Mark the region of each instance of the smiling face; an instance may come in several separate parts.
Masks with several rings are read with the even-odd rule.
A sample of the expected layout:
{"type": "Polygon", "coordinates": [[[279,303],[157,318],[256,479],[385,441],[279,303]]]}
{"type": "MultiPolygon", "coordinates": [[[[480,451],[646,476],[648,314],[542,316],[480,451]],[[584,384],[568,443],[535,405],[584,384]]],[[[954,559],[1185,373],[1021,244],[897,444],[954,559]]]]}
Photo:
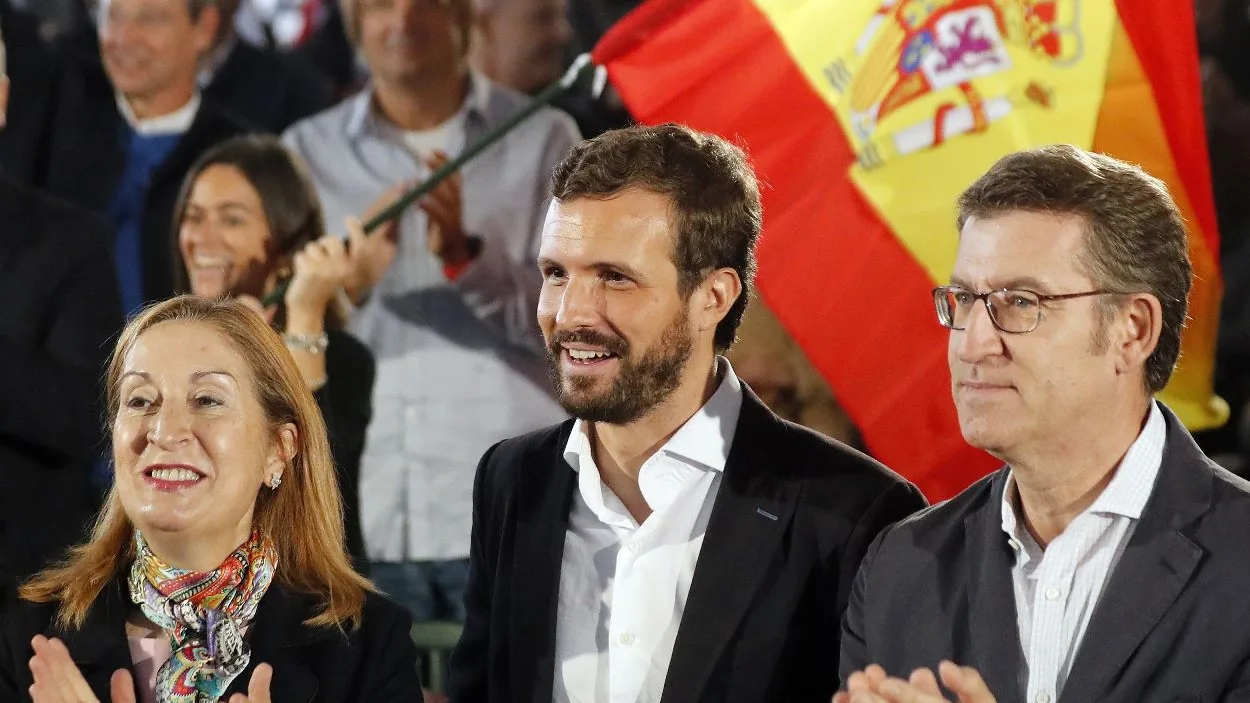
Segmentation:
{"type": "Polygon", "coordinates": [[[154,101],[173,110],[181,106],[194,90],[199,58],[211,47],[218,25],[218,16],[215,8],[202,9],[196,18],[192,17],[188,0],[103,0],[99,36],[103,64],[114,87],[130,100],[154,101]]]}
{"type": "Polygon", "coordinates": [[[118,385],[118,405],[112,431],[116,490],[128,518],[146,535],[168,539],[218,541],[231,546],[242,543],[250,534],[254,509],[262,484],[286,469],[281,433],[294,433],[294,427],[270,428],[247,363],[228,338],[206,323],[188,321],[161,322],[143,332],[125,355],[118,385]]]}
{"type": "MultiPolygon", "coordinates": [[[[970,443],[1006,460],[1048,445],[1057,450],[1064,437],[1085,436],[1078,428],[1098,414],[1095,410],[1123,392],[1117,384],[1116,360],[1105,337],[1105,326],[1097,309],[1098,296],[1042,303],[1041,320],[1034,331],[1023,334],[1007,334],[994,327],[984,306],[977,302],[963,330],[950,331],[948,353],[953,395],[963,436],[970,443]]],[[[1045,295],[1090,291],[1100,287],[1077,266],[1083,250],[1084,222],[1078,216],[1016,211],[994,217],[969,219],[961,233],[952,283],[974,292],[1020,287],[1045,295]]]]}
{"type": "Polygon", "coordinates": [[[673,230],[667,197],[632,187],[608,199],[576,198],[567,202],[553,201],[546,220],[540,252],[540,266],[544,278],[537,314],[549,351],[552,373],[561,403],[570,414],[588,421],[624,424],[637,419],[667,400],[685,380],[698,335],[691,321],[691,297],[679,294],[677,269],[673,262],[673,230]]]}
{"type": "Polygon", "coordinates": [[[188,195],[185,211],[179,227],[179,247],[193,294],[207,297],[217,297],[228,294],[243,293],[259,297],[263,291],[271,267],[267,250],[272,236],[259,194],[240,170],[232,165],[214,164],[204,169],[196,179],[188,195]]]}
{"type": "Polygon", "coordinates": [[[476,66],[497,82],[522,92],[535,93],[561,75],[572,33],[568,18],[568,0],[496,0],[483,6],[476,17],[479,33],[473,46],[476,66]]]}

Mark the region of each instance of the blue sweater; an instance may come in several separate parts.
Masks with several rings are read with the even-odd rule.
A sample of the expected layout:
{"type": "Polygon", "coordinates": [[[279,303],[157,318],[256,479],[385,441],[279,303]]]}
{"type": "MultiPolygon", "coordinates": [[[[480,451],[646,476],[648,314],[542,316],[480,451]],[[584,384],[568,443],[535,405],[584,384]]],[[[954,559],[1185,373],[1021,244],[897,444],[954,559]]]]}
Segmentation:
{"type": "Polygon", "coordinates": [[[115,260],[123,309],[128,317],[134,314],[145,301],[144,291],[142,226],[146,208],[146,197],[152,172],[166,159],[181,137],[180,133],[148,135],[139,134],[127,126],[124,137],[128,142],[126,168],[109,208],[109,215],[116,228],[115,260]]]}

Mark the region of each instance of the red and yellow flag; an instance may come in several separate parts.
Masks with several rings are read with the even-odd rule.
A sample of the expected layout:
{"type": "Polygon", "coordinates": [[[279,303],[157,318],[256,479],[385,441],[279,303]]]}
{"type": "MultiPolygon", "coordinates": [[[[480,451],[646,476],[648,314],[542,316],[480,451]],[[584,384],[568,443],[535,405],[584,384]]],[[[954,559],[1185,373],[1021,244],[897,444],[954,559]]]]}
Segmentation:
{"type": "Polygon", "coordinates": [[[1208,170],[1191,0],[649,0],[612,30],[594,52],[634,115],[644,123],[676,121],[738,141],[748,150],[763,184],[765,227],[759,250],[761,295],[828,381],[875,456],[919,484],[932,501],[949,497],[995,466],[995,460],[963,443],[955,416],[945,358],[947,332],[936,323],[929,290],[948,279],[955,256],[954,202],[957,194],[1007,152],[1053,143],[1071,143],[1134,162],[1167,182],[1190,227],[1190,246],[1196,277],[1180,368],[1161,396],[1193,430],[1218,426],[1228,414],[1211,385],[1219,301],[1218,239],[1208,170]]]}

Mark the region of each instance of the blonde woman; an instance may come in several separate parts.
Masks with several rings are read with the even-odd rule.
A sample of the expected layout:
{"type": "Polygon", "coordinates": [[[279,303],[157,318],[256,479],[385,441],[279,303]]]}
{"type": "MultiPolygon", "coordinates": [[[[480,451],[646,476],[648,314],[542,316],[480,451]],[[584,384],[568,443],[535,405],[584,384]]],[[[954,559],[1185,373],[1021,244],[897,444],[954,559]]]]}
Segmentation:
{"type": "Polygon", "coordinates": [[[369,703],[414,700],[421,695],[408,615],[353,570],[344,548],[342,508],[324,424],[306,384],[278,335],[261,317],[239,301],[183,296],[156,305],[135,318],[122,333],[107,373],[107,403],[116,469],[115,483],[89,540],[73,550],[65,562],[39,574],[20,588],[21,602],[6,612],[0,625],[0,700],[42,703],[89,703],[97,700],[214,703],[247,693],[258,703],[269,700],[270,677],[277,700],[369,703]]]}

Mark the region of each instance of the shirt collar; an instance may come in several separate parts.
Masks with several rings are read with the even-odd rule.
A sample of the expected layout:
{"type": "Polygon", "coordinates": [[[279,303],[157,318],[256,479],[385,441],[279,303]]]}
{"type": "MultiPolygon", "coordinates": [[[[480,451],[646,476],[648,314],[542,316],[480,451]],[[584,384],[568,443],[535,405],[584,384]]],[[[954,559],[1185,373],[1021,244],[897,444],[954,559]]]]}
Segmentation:
{"type": "Polygon", "coordinates": [[[140,135],[158,135],[181,134],[189,130],[197,114],[202,102],[200,93],[197,89],[192,95],[189,101],[181,108],[165,115],[143,119],[137,118],[124,97],[120,92],[115,94],[118,110],[133,130],[140,135]]]}
{"type": "MultiPolygon", "coordinates": [[[[1152,401],[1146,424],[1124,456],[1110,481],[1103,491],[1083,513],[1116,515],[1136,520],[1140,518],[1152,492],[1161,466],[1166,438],[1166,422],[1156,402],[1152,401]]],[[[1023,529],[1014,505],[1015,486],[1014,475],[1009,472],[1003,494],[1001,508],[1002,531],[1016,544],[1029,545],[1035,543],[1027,531],[1023,529]]]]}
{"type": "MultiPolygon", "coordinates": [[[[727,358],[717,357],[717,363],[721,381],[713,395],[656,453],[666,453],[697,469],[723,472],[736,430],[743,399],[742,385],[727,358]]],[[[614,498],[604,495],[610,491],[601,481],[593,456],[588,423],[578,419],[574,424],[563,454],[566,461],[578,475],[579,491],[591,511],[605,521],[625,523],[630,522],[622,516],[613,515],[615,511],[606,509],[605,502],[614,498]],[[580,471],[585,466],[591,471],[580,471]]],[[[640,487],[652,508],[660,508],[674,497],[662,486],[652,486],[650,492],[644,476],[640,476],[640,487]]]]}
{"type": "MultiPolygon", "coordinates": [[[[354,97],[350,106],[346,129],[349,137],[357,139],[377,130],[379,126],[390,125],[374,107],[375,90],[370,83],[354,97]]],[[[469,84],[465,99],[459,111],[469,119],[485,121],[491,93],[491,85],[489,80],[474,70],[468,70],[467,77],[469,84]]]]}
{"type": "Polygon", "coordinates": [[[1140,518],[1153,490],[1161,466],[1166,438],[1166,422],[1157,404],[1153,400],[1146,424],[1122,460],[1111,481],[1088,509],[1089,512],[1124,516],[1135,520],[1140,518]]]}

